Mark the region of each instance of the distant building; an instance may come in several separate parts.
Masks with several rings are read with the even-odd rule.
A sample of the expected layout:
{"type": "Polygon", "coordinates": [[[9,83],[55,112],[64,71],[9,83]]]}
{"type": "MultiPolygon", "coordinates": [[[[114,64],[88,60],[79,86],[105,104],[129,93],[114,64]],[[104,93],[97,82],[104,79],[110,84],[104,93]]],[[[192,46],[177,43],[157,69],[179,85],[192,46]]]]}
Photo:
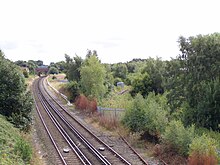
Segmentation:
{"type": "Polygon", "coordinates": [[[46,65],[41,65],[43,66],[38,66],[35,70],[36,74],[38,75],[45,74],[46,75],[48,73],[49,69],[50,68],[46,65]]]}

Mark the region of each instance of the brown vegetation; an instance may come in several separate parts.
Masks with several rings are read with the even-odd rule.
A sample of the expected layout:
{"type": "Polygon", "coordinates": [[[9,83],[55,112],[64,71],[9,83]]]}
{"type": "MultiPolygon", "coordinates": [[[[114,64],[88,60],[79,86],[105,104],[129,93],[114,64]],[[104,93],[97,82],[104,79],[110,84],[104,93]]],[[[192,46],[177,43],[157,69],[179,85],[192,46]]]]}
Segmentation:
{"type": "Polygon", "coordinates": [[[213,155],[200,155],[196,153],[192,153],[192,154],[189,158],[189,163],[187,164],[192,165],[217,165],[218,163],[218,162],[215,156],[213,155]]]}
{"type": "Polygon", "coordinates": [[[93,113],[97,111],[97,101],[94,99],[91,100],[87,98],[87,97],[83,95],[79,95],[76,99],[75,103],[76,109],[81,110],[88,111],[93,113]]]}
{"type": "Polygon", "coordinates": [[[99,124],[100,125],[104,127],[108,130],[112,130],[116,129],[119,125],[119,122],[115,117],[111,116],[104,116],[100,115],[98,120],[99,124]]]}

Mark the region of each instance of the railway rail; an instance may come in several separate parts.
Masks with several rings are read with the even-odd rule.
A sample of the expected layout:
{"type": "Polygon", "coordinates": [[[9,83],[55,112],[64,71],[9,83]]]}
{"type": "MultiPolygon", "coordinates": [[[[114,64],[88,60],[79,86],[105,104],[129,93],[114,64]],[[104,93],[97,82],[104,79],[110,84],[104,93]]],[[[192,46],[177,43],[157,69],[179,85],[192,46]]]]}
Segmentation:
{"type": "MultiPolygon", "coordinates": [[[[105,140],[101,139],[91,131],[85,126],[62,105],[61,105],[46,87],[45,78],[40,78],[37,83],[36,83],[38,87],[34,89],[36,89],[35,96],[39,100],[34,104],[38,105],[38,101],[41,102],[41,108],[46,110],[43,110],[40,111],[38,106],[36,107],[37,111],[45,113],[40,116],[51,116],[49,117],[44,117],[47,122],[49,119],[54,122],[54,125],[58,127],[57,130],[61,131],[60,135],[64,136],[67,144],[59,146],[60,144],[53,148],[58,148],[57,154],[60,158],[59,162],[64,159],[65,162],[61,163],[64,164],[118,164],[150,164],[147,162],[127,144],[130,151],[127,153],[134,157],[135,157],[136,161],[132,163],[128,161],[121,155],[116,151],[112,145],[108,145],[105,140]],[[65,147],[70,149],[70,153],[63,153],[63,148],[65,147]],[[67,155],[71,155],[71,154],[76,156],[69,156],[73,159],[68,159],[67,155]],[[67,156],[62,158],[62,154],[63,155],[67,156]]],[[[57,141],[55,140],[50,140],[54,143],[57,141]]],[[[49,137],[53,136],[48,133],[49,137]]],[[[52,132],[57,132],[56,130],[52,132]]]]}

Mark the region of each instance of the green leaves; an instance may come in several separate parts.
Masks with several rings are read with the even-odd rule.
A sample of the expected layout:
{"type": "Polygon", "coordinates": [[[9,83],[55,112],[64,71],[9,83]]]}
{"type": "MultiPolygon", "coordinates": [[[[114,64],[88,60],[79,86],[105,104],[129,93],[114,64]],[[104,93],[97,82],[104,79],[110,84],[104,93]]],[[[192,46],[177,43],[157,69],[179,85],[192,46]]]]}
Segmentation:
{"type": "Polygon", "coordinates": [[[28,127],[31,122],[31,118],[30,113],[32,109],[32,103],[33,105],[31,94],[28,92],[26,92],[26,87],[22,73],[18,70],[17,66],[10,61],[6,59],[0,54],[0,92],[1,90],[0,97],[0,113],[3,115],[7,116],[15,125],[16,126],[20,128],[25,129],[28,127]]]}
{"type": "Polygon", "coordinates": [[[195,127],[193,126],[186,128],[183,125],[181,121],[172,120],[168,125],[163,135],[162,136],[162,141],[173,149],[175,150],[182,155],[188,156],[189,147],[189,143],[190,145],[195,135],[194,131],[195,129],[195,127]]]}
{"type": "Polygon", "coordinates": [[[81,89],[86,96],[89,96],[97,98],[102,98],[106,92],[107,90],[105,86],[104,85],[105,79],[105,75],[106,71],[104,66],[101,64],[96,55],[92,55],[88,57],[87,58],[84,63],[80,70],[80,75],[81,77],[80,81],[81,89]]]}
{"type": "Polygon", "coordinates": [[[160,137],[161,133],[164,131],[166,126],[168,122],[168,115],[169,109],[167,105],[166,95],[155,95],[154,93],[150,93],[146,99],[143,98],[142,95],[138,94],[135,98],[133,102],[126,108],[126,112],[124,117],[122,121],[122,123],[132,131],[135,132],[140,132],[147,133],[151,135],[156,137],[160,137]]]}
{"type": "Polygon", "coordinates": [[[170,70],[169,71],[171,77],[168,81],[169,86],[167,86],[167,89],[170,89],[168,97],[172,108],[178,110],[185,101],[190,107],[184,111],[185,116],[184,121],[185,124],[190,124],[194,123],[198,126],[202,126],[207,128],[211,128],[215,130],[220,130],[218,125],[220,121],[219,111],[220,103],[218,100],[220,71],[220,33],[215,33],[210,35],[199,35],[195,37],[183,38],[185,37],[180,37],[178,43],[179,41],[180,50],[182,54],[179,56],[178,61],[172,60],[170,64],[176,64],[174,71],[170,70]]]}

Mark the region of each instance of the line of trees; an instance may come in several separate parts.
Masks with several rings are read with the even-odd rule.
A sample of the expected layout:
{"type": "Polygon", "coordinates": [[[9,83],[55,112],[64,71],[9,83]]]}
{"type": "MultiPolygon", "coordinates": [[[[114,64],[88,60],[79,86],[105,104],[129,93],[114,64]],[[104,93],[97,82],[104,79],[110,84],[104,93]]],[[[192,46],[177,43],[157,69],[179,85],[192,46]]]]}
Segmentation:
{"type": "Polygon", "coordinates": [[[79,91],[87,96],[95,97],[101,99],[107,96],[117,82],[122,81],[127,85],[131,86],[130,94],[134,97],[139,93],[145,98],[153,91],[156,95],[166,93],[167,103],[170,108],[169,114],[181,120],[187,126],[193,124],[215,130],[220,130],[220,77],[220,33],[216,33],[209,35],[200,35],[193,37],[185,38],[181,36],[178,41],[181,54],[176,58],[169,61],[163,61],[159,58],[137,59],[124,63],[110,64],[102,64],[98,58],[96,51],[88,51],[88,53],[85,60],[78,56],[71,58],[66,54],[65,71],[69,81],[75,81],[75,88],[79,94],[79,91]]]}

